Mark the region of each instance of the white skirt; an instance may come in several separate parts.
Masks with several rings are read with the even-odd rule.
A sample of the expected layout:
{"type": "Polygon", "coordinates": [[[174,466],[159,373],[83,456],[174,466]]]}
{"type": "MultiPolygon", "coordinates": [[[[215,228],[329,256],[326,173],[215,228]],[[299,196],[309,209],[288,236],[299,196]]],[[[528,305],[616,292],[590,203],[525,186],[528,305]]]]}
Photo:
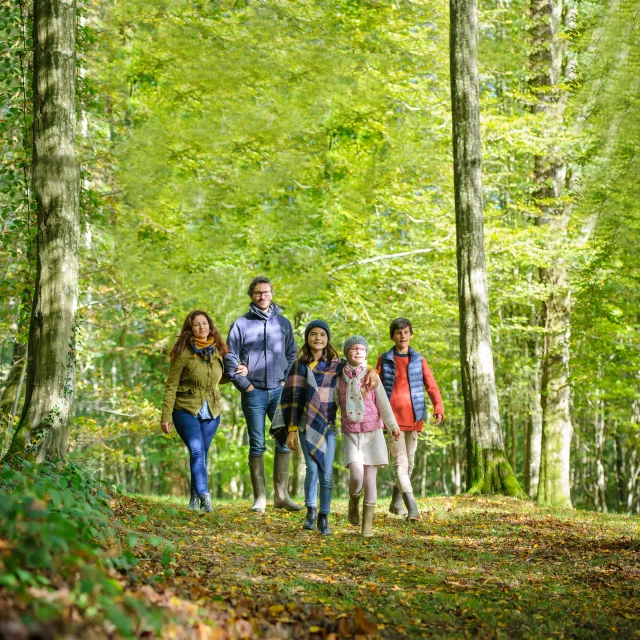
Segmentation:
{"type": "Polygon", "coordinates": [[[344,443],[344,463],[346,468],[352,463],[357,463],[372,466],[386,466],[388,463],[388,451],[382,428],[374,431],[359,433],[343,433],[344,443]]]}

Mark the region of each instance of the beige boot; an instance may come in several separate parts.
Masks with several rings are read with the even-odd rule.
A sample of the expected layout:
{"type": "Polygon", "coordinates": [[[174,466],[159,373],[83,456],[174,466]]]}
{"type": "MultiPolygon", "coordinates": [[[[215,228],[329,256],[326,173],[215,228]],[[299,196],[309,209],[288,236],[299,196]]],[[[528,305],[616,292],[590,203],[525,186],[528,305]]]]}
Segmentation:
{"type": "Polygon", "coordinates": [[[363,502],[362,527],[361,533],[363,537],[373,537],[372,525],[375,508],[375,503],[363,502]]]}
{"type": "Polygon", "coordinates": [[[254,498],[254,504],[249,510],[253,512],[264,513],[266,508],[265,472],[264,471],[264,459],[262,455],[257,457],[249,457],[249,465],[254,498]]]}
{"type": "Polygon", "coordinates": [[[360,526],[360,518],[359,507],[360,499],[362,495],[362,490],[357,494],[351,494],[349,499],[348,514],[348,520],[352,525],[356,526],[360,526]]]}
{"type": "Polygon", "coordinates": [[[291,500],[288,493],[288,483],[290,460],[291,454],[286,452],[276,452],[274,458],[274,471],[273,475],[274,487],[274,508],[283,508],[289,511],[300,511],[302,507],[291,500]]]}

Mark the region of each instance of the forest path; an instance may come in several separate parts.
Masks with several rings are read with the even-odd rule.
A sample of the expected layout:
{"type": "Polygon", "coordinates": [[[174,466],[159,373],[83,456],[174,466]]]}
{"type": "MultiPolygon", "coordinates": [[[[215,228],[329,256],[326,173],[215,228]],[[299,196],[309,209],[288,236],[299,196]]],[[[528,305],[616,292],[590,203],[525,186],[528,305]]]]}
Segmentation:
{"type": "Polygon", "coordinates": [[[266,515],[248,513],[247,501],[214,503],[213,515],[187,511],[185,500],[140,496],[116,498],[114,511],[126,527],[137,532],[138,544],[133,548],[141,563],[131,572],[132,587],[175,614],[176,628],[165,627],[166,637],[183,637],[185,626],[201,638],[250,637],[401,637],[549,637],[640,637],[640,521],[635,517],[542,509],[533,503],[497,497],[438,497],[419,500],[422,521],[410,524],[386,511],[388,499],[379,499],[374,525],[375,538],[364,541],[346,519],[346,501],[334,501],[330,524],[334,535],[325,538],[301,528],[305,512],[289,513],[268,507],[266,515]],[[171,541],[173,552],[164,551],[156,536],[171,541]]]}

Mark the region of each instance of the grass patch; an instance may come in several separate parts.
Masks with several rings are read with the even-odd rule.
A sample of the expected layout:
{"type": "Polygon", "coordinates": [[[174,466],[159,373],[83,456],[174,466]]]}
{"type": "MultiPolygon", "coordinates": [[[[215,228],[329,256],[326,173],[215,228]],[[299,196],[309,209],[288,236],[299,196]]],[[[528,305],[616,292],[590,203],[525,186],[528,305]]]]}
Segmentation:
{"type": "Polygon", "coordinates": [[[186,511],[185,500],[137,496],[118,498],[116,512],[123,522],[133,523],[142,515],[147,517],[136,526],[143,536],[162,536],[172,542],[174,552],[170,561],[146,542],[137,551],[140,563],[128,573],[133,585],[147,585],[203,608],[201,613],[213,619],[226,611],[228,624],[246,620],[256,637],[279,627],[291,637],[355,633],[392,637],[461,637],[474,634],[483,637],[640,637],[640,527],[637,517],[544,509],[525,501],[495,497],[428,498],[419,501],[423,520],[412,524],[388,513],[381,498],[374,523],[376,537],[365,541],[346,521],[346,501],[334,501],[330,522],[334,535],[324,538],[302,529],[303,512],[291,514],[270,508],[264,516],[248,512],[249,502],[216,502],[214,515],[186,511]]]}

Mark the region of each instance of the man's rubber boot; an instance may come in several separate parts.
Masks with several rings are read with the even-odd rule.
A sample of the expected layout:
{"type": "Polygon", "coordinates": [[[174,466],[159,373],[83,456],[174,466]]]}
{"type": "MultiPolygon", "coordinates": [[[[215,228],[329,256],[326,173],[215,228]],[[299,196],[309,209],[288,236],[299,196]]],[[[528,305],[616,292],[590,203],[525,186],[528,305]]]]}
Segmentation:
{"type": "Polygon", "coordinates": [[[361,533],[363,537],[373,537],[372,525],[375,508],[375,503],[363,502],[362,527],[361,533]]]}
{"type": "Polygon", "coordinates": [[[317,526],[319,534],[326,536],[331,534],[328,524],[328,514],[318,513],[317,526]]]}
{"type": "Polygon", "coordinates": [[[249,457],[249,465],[254,498],[253,506],[250,508],[250,512],[265,513],[266,507],[266,494],[265,483],[264,460],[263,456],[258,456],[256,457],[249,457]]]}
{"type": "Polygon", "coordinates": [[[200,502],[198,493],[194,490],[192,490],[190,499],[188,507],[189,510],[198,510],[200,502]]]}
{"type": "Polygon", "coordinates": [[[288,480],[291,454],[283,452],[276,452],[274,458],[274,470],[273,474],[274,488],[274,508],[283,508],[289,511],[300,511],[302,507],[291,500],[288,493],[288,480]]]}
{"type": "Polygon", "coordinates": [[[407,516],[407,520],[413,521],[417,521],[420,517],[418,508],[412,492],[402,492],[402,498],[407,508],[408,513],[407,516]]]}
{"type": "Polygon", "coordinates": [[[200,506],[200,511],[209,513],[213,511],[211,503],[211,497],[210,493],[204,493],[199,496],[200,506]]]}
{"type": "Polygon", "coordinates": [[[393,514],[400,515],[406,515],[407,512],[403,504],[403,497],[399,489],[394,484],[392,495],[389,511],[393,514]]]}
{"type": "Polygon", "coordinates": [[[352,525],[356,526],[360,526],[360,518],[359,507],[360,499],[362,494],[362,490],[357,494],[351,494],[349,499],[348,512],[348,520],[352,525]]]}
{"type": "Polygon", "coordinates": [[[316,530],[316,521],[317,507],[307,507],[307,512],[303,526],[303,529],[310,530],[316,530]]]}

